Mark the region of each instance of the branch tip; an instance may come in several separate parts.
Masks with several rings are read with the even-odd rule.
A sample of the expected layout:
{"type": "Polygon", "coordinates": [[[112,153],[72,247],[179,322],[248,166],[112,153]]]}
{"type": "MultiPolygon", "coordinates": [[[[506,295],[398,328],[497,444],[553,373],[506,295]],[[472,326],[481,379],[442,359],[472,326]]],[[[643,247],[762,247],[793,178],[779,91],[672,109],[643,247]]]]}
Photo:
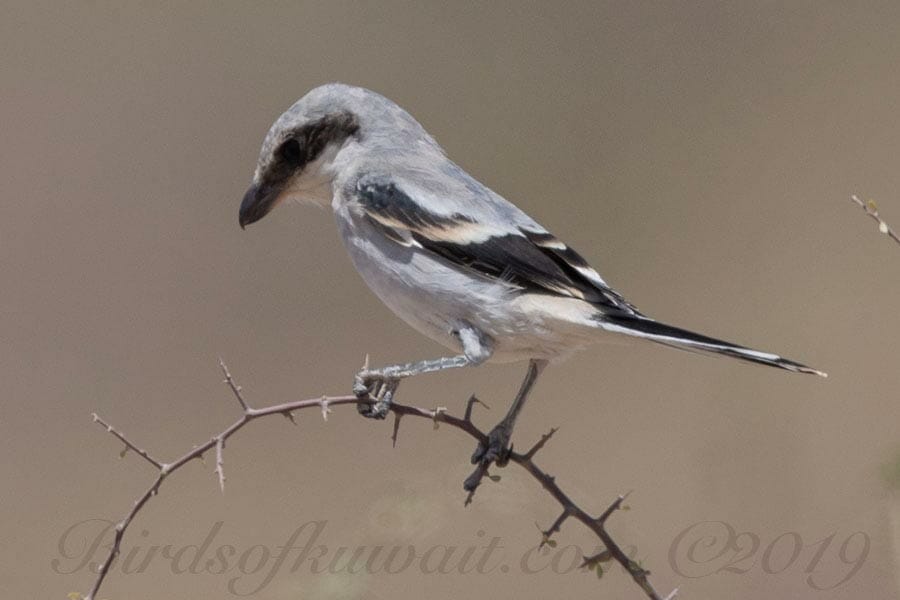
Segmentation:
{"type": "MultiPolygon", "coordinates": [[[[123,434],[115,429],[94,413],[93,417],[93,422],[97,423],[109,433],[125,444],[126,450],[130,449],[143,458],[159,470],[162,464],[151,456],[144,450],[138,447],[123,434]]],[[[124,458],[125,452],[119,454],[120,458],[124,458]]]]}
{"type": "Polygon", "coordinates": [[[223,360],[220,357],[219,361],[220,367],[224,374],[225,378],[224,383],[229,386],[244,412],[249,414],[250,408],[243,396],[241,387],[237,385],[223,360]]]}
{"type": "Polygon", "coordinates": [[[569,507],[564,507],[562,512],[547,530],[541,530],[542,536],[542,540],[539,545],[539,549],[546,545],[552,547],[556,547],[556,541],[551,539],[554,534],[559,532],[564,521],[572,515],[569,507]]]}
{"type": "Polygon", "coordinates": [[[850,200],[856,204],[871,218],[877,223],[879,232],[890,237],[895,242],[900,244],[900,238],[880,215],[876,202],[870,199],[864,202],[855,194],[851,194],[850,200]]]}

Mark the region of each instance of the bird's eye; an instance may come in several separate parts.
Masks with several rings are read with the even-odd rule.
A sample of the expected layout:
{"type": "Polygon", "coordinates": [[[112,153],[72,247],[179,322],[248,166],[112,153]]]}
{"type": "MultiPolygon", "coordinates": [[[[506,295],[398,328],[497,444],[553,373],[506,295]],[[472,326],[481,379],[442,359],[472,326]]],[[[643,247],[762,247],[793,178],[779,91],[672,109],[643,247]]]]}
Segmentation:
{"type": "Polygon", "coordinates": [[[298,140],[292,138],[285,141],[279,148],[278,153],[281,159],[286,163],[293,166],[299,166],[302,161],[302,151],[301,146],[298,140]]]}

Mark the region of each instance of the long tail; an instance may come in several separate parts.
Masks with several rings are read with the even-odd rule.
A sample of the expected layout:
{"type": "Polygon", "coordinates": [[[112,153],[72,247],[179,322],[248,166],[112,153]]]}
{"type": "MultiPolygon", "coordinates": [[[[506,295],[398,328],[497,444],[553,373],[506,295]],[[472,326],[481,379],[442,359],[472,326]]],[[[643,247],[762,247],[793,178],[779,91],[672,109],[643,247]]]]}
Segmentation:
{"type": "Polygon", "coordinates": [[[661,323],[645,317],[605,314],[596,319],[600,327],[607,330],[645,339],[684,350],[695,351],[724,355],[748,361],[780,368],[795,372],[814,374],[823,377],[827,377],[826,373],[774,354],[755,350],[661,323]]]}

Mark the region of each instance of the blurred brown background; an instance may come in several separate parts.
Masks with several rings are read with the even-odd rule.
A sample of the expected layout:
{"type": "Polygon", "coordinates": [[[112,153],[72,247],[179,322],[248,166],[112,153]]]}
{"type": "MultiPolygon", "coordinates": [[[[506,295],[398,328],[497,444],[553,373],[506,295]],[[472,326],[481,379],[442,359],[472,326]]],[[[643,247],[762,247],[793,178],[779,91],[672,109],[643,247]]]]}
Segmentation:
{"type": "MultiPolygon", "coordinates": [[[[826,381],[647,345],[598,347],[546,372],[514,438],[524,447],[554,424],[562,428],[539,460],[580,503],[598,512],[619,493],[632,489],[631,511],[617,514],[610,528],[623,544],[633,544],[661,590],[680,586],[683,598],[885,598],[897,595],[895,505],[881,472],[900,448],[897,353],[900,252],[846,198],[853,192],[877,199],[885,217],[899,225],[900,4],[817,2],[491,4],[452,8],[434,3],[185,4],[177,8],[110,4],[4,4],[0,26],[2,106],[0,260],[0,380],[3,392],[0,432],[3,532],[0,578],[9,597],[62,598],[94,580],[78,563],[90,546],[89,524],[76,529],[60,555],[62,533],[85,519],[118,519],[153,473],[89,420],[94,410],[163,459],[172,459],[239,416],[215,364],[222,355],[255,405],[346,391],[366,352],[378,364],[439,355],[442,350],[401,323],[370,294],[349,264],[328,213],[289,206],[242,233],[236,213],[267,127],[287,106],[317,84],[338,80],[379,90],[412,112],[462,166],[571,243],[646,313],[672,323],[786,355],[830,372],[826,381]],[[701,521],[722,521],[759,537],[756,553],[722,572],[735,551],[697,546],[691,563],[682,531],[701,521]],[[863,565],[846,583],[825,591],[845,576],[857,561],[863,565]]],[[[469,597],[643,597],[617,566],[599,583],[591,573],[522,572],[520,559],[558,512],[553,502],[520,469],[508,468],[498,484],[486,482],[470,508],[461,505],[472,442],[450,428],[406,420],[396,450],[389,445],[390,424],[368,422],[345,408],[324,425],[316,412],[302,414],[297,429],[278,418],[256,423],[228,444],[226,494],[220,495],[210,462],[193,464],[170,479],[130,531],[123,549],[196,545],[222,520],[213,548],[231,543],[237,552],[224,575],[176,573],[160,555],[141,574],[112,573],[100,598],[188,598],[245,595],[259,586],[287,535],[309,520],[328,521],[318,541],[333,554],[339,546],[481,546],[498,536],[503,549],[492,573],[312,574],[308,562],[292,574],[287,563],[255,597],[270,599],[469,597]],[[257,543],[272,550],[271,563],[252,574],[262,550],[245,555],[257,543]]],[[[477,414],[486,427],[496,422],[520,380],[523,364],[423,377],[403,385],[403,401],[459,410],[475,390],[494,410],[477,414]]],[[[568,523],[557,546],[594,544],[580,526],[568,523]]],[[[561,572],[574,561],[574,547],[556,563],[561,572]]]]}

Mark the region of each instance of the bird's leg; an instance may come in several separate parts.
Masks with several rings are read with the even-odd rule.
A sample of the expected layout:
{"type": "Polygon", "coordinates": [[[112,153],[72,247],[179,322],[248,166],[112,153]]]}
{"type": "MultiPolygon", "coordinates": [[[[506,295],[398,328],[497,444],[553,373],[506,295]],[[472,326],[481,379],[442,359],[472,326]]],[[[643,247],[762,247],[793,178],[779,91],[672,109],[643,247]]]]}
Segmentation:
{"type": "Polygon", "coordinates": [[[358,398],[370,397],[376,400],[374,404],[358,404],[357,409],[364,417],[379,419],[384,419],[388,413],[395,393],[402,379],[416,375],[448,369],[469,366],[475,362],[464,354],[456,356],[416,362],[391,366],[371,371],[365,366],[355,377],[353,391],[358,398]]]}
{"type": "Polygon", "coordinates": [[[478,330],[464,322],[452,333],[459,341],[464,353],[457,356],[416,362],[391,366],[371,371],[367,364],[355,377],[353,390],[357,397],[362,398],[370,397],[376,401],[372,404],[357,404],[358,412],[368,418],[384,419],[388,413],[395,393],[402,379],[425,373],[440,371],[446,369],[478,365],[488,359],[492,352],[491,341],[478,330]]]}
{"type": "Polygon", "coordinates": [[[504,418],[489,432],[487,446],[479,442],[470,462],[486,467],[491,463],[497,463],[499,467],[504,465],[508,459],[511,449],[510,440],[516,419],[519,413],[523,408],[529,394],[542,370],[546,365],[548,361],[532,359],[529,363],[527,373],[513,402],[504,418]]]}

